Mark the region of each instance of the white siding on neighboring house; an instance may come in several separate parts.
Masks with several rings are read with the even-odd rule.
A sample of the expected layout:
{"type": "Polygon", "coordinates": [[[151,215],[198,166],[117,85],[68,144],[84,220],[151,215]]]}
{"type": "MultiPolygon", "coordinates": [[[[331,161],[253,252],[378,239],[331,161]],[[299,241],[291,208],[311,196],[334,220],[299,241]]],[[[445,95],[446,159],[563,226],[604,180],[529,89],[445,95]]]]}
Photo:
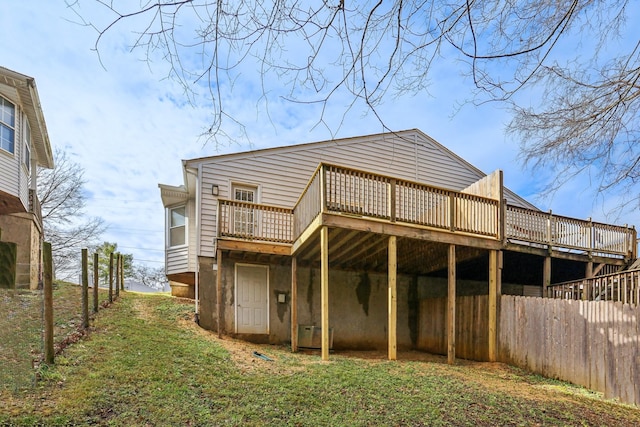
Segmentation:
{"type": "Polygon", "coordinates": [[[11,99],[8,100],[14,103],[16,108],[15,129],[14,154],[0,149],[0,190],[12,195],[19,197],[26,211],[28,208],[28,176],[26,176],[21,166],[21,154],[23,150],[22,133],[22,128],[24,121],[24,116],[19,105],[15,104],[15,100],[11,99]]]}
{"type": "Polygon", "coordinates": [[[23,158],[25,149],[24,134],[24,127],[27,122],[26,117],[21,113],[19,113],[20,118],[19,127],[20,131],[16,133],[16,137],[15,146],[17,155],[18,163],[20,194],[20,198],[24,206],[28,209],[29,207],[29,183],[30,177],[24,164],[23,158]]]}
{"type": "Polygon", "coordinates": [[[166,275],[189,271],[188,268],[188,257],[189,251],[187,246],[181,246],[183,247],[171,248],[166,248],[166,275]]]}
{"type": "Polygon", "coordinates": [[[0,149],[0,191],[16,196],[19,194],[19,178],[20,176],[18,172],[19,168],[19,161],[15,155],[0,149]]]}
{"type": "MultiPolygon", "coordinates": [[[[260,203],[292,208],[320,162],[330,163],[456,190],[461,190],[484,176],[484,174],[419,131],[405,131],[399,133],[401,137],[391,134],[385,134],[285,147],[192,160],[189,165],[202,167],[201,193],[202,197],[201,236],[201,256],[214,256],[213,242],[216,235],[217,214],[217,202],[211,191],[213,185],[219,186],[219,198],[232,199],[231,184],[250,184],[259,186],[260,203]]],[[[505,191],[505,196],[520,205],[524,202],[512,193],[505,191]]]]}
{"type": "MultiPolygon", "coordinates": [[[[196,250],[197,235],[195,215],[195,199],[190,199],[185,203],[186,211],[186,240],[187,244],[175,247],[169,247],[169,240],[167,235],[165,238],[167,243],[165,264],[166,266],[166,274],[172,274],[190,271],[195,271],[197,261],[196,250]]],[[[180,205],[170,206],[172,208],[180,205]]]]}
{"type": "Polygon", "coordinates": [[[188,255],[188,271],[195,271],[197,262],[196,244],[197,240],[196,213],[196,204],[194,199],[189,199],[187,206],[187,212],[188,234],[187,238],[188,240],[188,246],[190,249],[188,255]]]}

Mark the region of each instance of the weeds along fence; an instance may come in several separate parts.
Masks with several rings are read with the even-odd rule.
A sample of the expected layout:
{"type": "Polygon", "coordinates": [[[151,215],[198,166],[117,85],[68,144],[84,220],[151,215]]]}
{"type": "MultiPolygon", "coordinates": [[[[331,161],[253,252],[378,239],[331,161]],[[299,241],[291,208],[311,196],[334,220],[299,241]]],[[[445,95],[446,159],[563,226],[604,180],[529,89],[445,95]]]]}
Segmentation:
{"type": "Polygon", "coordinates": [[[548,377],[564,380],[604,393],[606,398],[615,398],[625,403],[640,405],[640,307],[620,302],[604,301],[567,300],[544,298],[501,296],[498,348],[500,361],[521,367],[548,377]]]}
{"type": "Polygon", "coordinates": [[[97,255],[93,254],[93,262],[89,264],[87,250],[82,250],[82,269],[80,287],[67,283],[54,283],[52,273],[51,246],[45,242],[43,246],[43,259],[42,266],[38,267],[41,286],[37,289],[17,286],[0,289],[0,396],[5,392],[18,392],[31,389],[36,385],[39,377],[46,374],[47,367],[54,362],[56,353],[62,350],[67,345],[82,336],[89,325],[90,316],[119,297],[120,291],[124,290],[123,258],[118,254],[112,254],[105,266],[107,272],[109,288],[98,290],[98,275],[96,271],[100,266],[97,255]]]}

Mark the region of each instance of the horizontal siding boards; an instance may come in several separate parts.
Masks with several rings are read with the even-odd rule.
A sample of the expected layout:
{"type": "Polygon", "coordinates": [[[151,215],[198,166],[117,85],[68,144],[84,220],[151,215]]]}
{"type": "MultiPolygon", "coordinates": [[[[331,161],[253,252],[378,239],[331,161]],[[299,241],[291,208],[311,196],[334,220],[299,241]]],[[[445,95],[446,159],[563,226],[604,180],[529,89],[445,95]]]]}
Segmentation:
{"type": "Polygon", "coordinates": [[[19,175],[17,172],[17,159],[10,154],[3,151],[0,154],[0,191],[14,195],[18,195],[18,183],[19,175]]]}
{"type": "Polygon", "coordinates": [[[188,253],[188,270],[184,271],[196,271],[197,255],[196,247],[197,243],[197,231],[196,210],[195,199],[190,199],[187,204],[188,226],[188,247],[194,249],[188,253]]]}
{"type": "Polygon", "coordinates": [[[640,358],[638,321],[640,317],[640,307],[616,302],[547,299],[524,297],[502,296],[499,320],[498,357],[500,361],[516,365],[549,377],[558,378],[602,392],[609,398],[616,398],[625,403],[640,405],[640,358]]]}
{"type": "Polygon", "coordinates": [[[464,188],[482,177],[482,173],[418,132],[402,132],[403,137],[387,135],[339,140],[331,143],[311,144],[227,156],[213,157],[194,161],[202,163],[203,177],[202,181],[203,209],[201,240],[203,255],[212,256],[212,239],[216,236],[215,203],[211,194],[211,185],[219,185],[219,198],[231,198],[230,182],[253,184],[260,187],[260,203],[292,208],[320,161],[413,181],[417,180],[436,186],[458,190],[464,188]]]}
{"type": "Polygon", "coordinates": [[[188,258],[189,252],[187,247],[183,247],[174,249],[172,248],[166,250],[166,273],[171,274],[180,273],[189,271],[188,258]]]}
{"type": "Polygon", "coordinates": [[[14,153],[13,154],[0,149],[0,190],[20,198],[25,208],[28,208],[28,189],[27,192],[27,198],[25,199],[22,191],[20,159],[20,151],[22,148],[20,127],[22,123],[20,110],[17,106],[16,113],[14,153]]]}

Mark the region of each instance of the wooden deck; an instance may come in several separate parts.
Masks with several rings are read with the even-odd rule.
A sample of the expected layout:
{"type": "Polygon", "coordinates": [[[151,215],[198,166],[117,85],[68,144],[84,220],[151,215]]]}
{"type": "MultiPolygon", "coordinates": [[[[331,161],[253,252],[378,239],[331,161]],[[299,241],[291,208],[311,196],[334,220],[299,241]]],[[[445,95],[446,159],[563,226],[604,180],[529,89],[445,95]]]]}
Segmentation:
{"type": "Polygon", "coordinates": [[[598,258],[621,262],[636,258],[636,230],[632,227],[612,225],[566,217],[510,205],[506,201],[431,186],[424,184],[329,164],[320,164],[293,208],[287,208],[220,199],[218,215],[218,236],[222,239],[276,245],[280,254],[284,253],[281,245],[290,245],[294,253],[313,230],[322,225],[383,233],[410,238],[414,236],[473,247],[496,248],[506,247],[510,250],[587,259],[598,258]]]}

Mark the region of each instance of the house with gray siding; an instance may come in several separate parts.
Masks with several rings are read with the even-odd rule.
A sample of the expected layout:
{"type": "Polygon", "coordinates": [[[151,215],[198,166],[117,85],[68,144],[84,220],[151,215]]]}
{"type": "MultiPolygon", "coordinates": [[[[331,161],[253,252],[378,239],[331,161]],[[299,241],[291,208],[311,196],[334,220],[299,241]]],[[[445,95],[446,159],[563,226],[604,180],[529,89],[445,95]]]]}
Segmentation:
{"type": "Polygon", "coordinates": [[[3,287],[37,288],[41,262],[41,245],[43,237],[43,228],[40,204],[37,194],[37,167],[53,168],[53,157],[43,113],[34,79],[0,66],[0,244],[5,248],[2,267],[3,287]],[[6,277],[11,277],[11,283],[7,283],[6,277]]]}
{"type": "Polygon", "coordinates": [[[326,359],[330,349],[385,349],[394,360],[398,351],[414,349],[455,356],[455,347],[450,345],[464,328],[472,330],[458,348],[458,356],[483,360],[495,360],[497,300],[500,294],[543,296],[549,284],[624,268],[635,258],[635,229],[558,216],[543,212],[503,185],[503,174],[499,170],[487,175],[418,129],[407,130],[183,160],[184,181],[179,185],[158,185],[166,214],[165,268],[174,295],[193,298],[200,325],[221,334],[258,342],[290,343],[294,351],[302,347],[319,348],[326,359]],[[456,302],[460,297],[484,297],[483,321],[470,328],[455,323],[456,302]],[[442,309],[434,309],[433,301],[445,301],[442,309]]]}

